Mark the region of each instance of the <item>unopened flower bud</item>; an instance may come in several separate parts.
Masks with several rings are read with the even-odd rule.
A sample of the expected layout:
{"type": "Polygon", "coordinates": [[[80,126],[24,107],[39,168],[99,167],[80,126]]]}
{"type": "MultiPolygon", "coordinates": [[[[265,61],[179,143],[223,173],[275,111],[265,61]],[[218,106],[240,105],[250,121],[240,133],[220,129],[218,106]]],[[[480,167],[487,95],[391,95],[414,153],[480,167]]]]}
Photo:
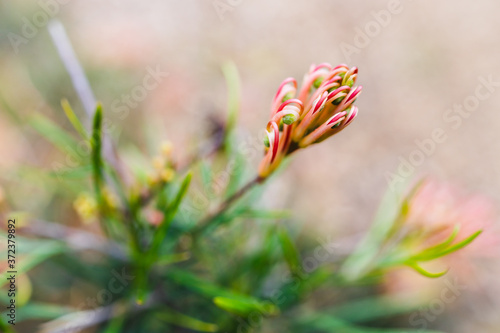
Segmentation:
{"type": "Polygon", "coordinates": [[[324,77],[320,77],[316,79],[313,83],[313,87],[317,89],[322,83],[324,79],[324,77]]]}
{"type": "Polygon", "coordinates": [[[175,175],[175,171],[174,170],[170,168],[166,168],[160,172],[160,176],[161,180],[168,183],[169,182],[173,179],[175,175]]]}
{"type": "Polygon", "coordinates": [[[165,161],[163,157],[159,156],[155,156],[152,161],[153,167],[157,170],[161,170],[163,169],[165,165],[165,161]]]}
{"type": "Polygon", "coordinates": [[[270,119],[266,127],[268,137],[264,138],[264,145],[268,148],[259,168],[260,177],[265,178],[274,171],[285,157],[298,149],[320,142],[341,131],[351,123],[357,115],[358,109],[353,104],[363,87],[354,87],[358,73],[358,67],[349,67],[343,63],[333,68],[330,64],[323,63],[317,66],[312,64],[309,71],[305,76],[301,88],[297,90],[297,81],[292,78],[285,79],[279,87],[272,104],[270,119]]]}
{"type": "Polygon", "coordinates": [[[354,84],[354,79],[351,77],[350,77],[345,84],[346,85],[350,87],[352,87],[354,84]]]}
{"type": "Polygon", "coordinates": [[[297,120],[297,117],[293,114],[286,114],[282,119],[284,124],[285,123],[287,125],[291,125],[293,123],[297,120]]]}
{"type": "Polygon", "coordinates": [[[164,141],[161,145],[161,154],[165,157],[170,157],[173,150],[173,146],[172,142],[168,141],[164,141]]]}
{"type": "Polygon", "coordinates": [[[283,97],[282,102],[284,102],[294,97],[292,96],[295,95],[291,92],[288,93],[283,97]]]}
{"type": "Polygon", "coordinates": [[[97,203],[91,195],[87,193],[81,193],[74,202],[73,206],[77,213],[84,222],[88,222],[92,218],[96,216],[97,212],[97,203]]]}
{"type": "Polygon", "coordinates": [[[345,96],[341,97],[340,97],[332,101],[332,104],[335,105],[339,105],[341,103],[345,96]]]}
{"type": "Polygon", "coordinates": [[[268,136],[265,136],[263,140],[265,146],[268,148],[270,147],[270,143],[269,138],[268,136]]]}

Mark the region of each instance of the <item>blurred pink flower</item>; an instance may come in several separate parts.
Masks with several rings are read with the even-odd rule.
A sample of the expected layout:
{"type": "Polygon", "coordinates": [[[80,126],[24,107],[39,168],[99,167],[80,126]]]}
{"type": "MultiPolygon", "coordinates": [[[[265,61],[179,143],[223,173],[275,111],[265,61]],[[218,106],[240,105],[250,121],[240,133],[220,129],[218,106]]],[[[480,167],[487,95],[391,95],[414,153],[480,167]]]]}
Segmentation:
{"type": "MultiPolygon", "coordinates": [[[[479,264],[488,259],[492,259],[500,255],[500,234],[496,224],[496,212],[493,203],[485,196],[478,194],[472,195],[453,185],[434,181],[426,181],[417,191],[415,195],[410,201],[410,211],[405,225],[410,235],[420,247],[425,248],[441,243],[449,237],[458,225],[459,231],[454,243],[462,241],[479,230],[484,230],[476,239],[462,249],[440,258],[434,263],[426,263],[427,267],[432,266],[432,271],[438,271],[448,268],[452,276],[471,289],[480,288],[483,272],[479,264]],[[425,239],[423,245],[421,239],[425,239]]],[[[388,272],[383,288],[389,293],[410,292],[416,292],[416,297],[423,299],[434,296],[439,293],[442,288],[442,283],[425,277],[410,270],[399,269],[388,272]]],[[[410,248],[416,243],[409,243],[410,248]]]]}
{"type": "Polygon", "coordinates": [[[495,228],[496,219],[494,205],[487,197],[478,194],[472,195],[468,194],[454,185],[432,181],[427,181],[417,191],[415,197],[411,200],[410,211],[406,225],[416,232],[428,234],[430,245],[445,240],[457,225],[460,229],[457,237],[458,242],[479,230],[483,230],[482,234],[464,249],[460,250],[457,254],[467,253],[471,255],[484,257],[498,255],[499,251],[492,251],[493,247],[498,249],[500,245],[500,237],[495,228]]]}
{"type": "Polygon", "coordinates": [[[304,148],[312,144],[320,142],[346,128],[354,119],[357,115],[358,111],[357,107],[352,105],[361,92],[362,87],[353,87],[356,81],[358,71],[356,67],[348,68],[344,63],[333,68],[329,63],[324,63],[317,66],[313,65],[305,76],[301,88],[297,91],[297,81],[293,78],[288,78],[284,80],[278,89],[272,103],[270,119],[266,128],[268,137],[266,142],[267,152],[260,165],[259,172],[260,177],[264,178],[277,168],[284,157],[300,148],[304,148]]]}

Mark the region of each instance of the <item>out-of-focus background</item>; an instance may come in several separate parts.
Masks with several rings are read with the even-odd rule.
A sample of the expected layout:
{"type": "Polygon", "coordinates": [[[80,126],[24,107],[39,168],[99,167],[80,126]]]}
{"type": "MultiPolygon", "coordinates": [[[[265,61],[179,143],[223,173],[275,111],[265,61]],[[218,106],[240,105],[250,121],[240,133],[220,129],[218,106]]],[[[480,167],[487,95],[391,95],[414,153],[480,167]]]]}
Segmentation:
{"type": "MultiPolygon", "coordinates": [[[[357,102],[360,112],[355,122],[335,138],[299,153],[268,190],[269,206],[292,209],[297,218],[307,223],[312,233],[341,238],[362,233],[370,223],[381,196],[389,185],[400,180],[428,176],[483,195],[496,207],[500,204],[500,131],[500,82],[499,3],[491,0],[442,2],[398,1],[302,1],[226,0],[142,1],[41,0],[39,1],[0,1],[0,149],[3,191],[9,193],[15,207],[56,220],[73,213],[50,210],[56,194],[39,186],[39,179],[18,177],[16,170],[26,167],[51,168],[63,160],[46,141],[33,139],[22,122],[33,114],[42,113],[65,126],[59,101],[67,97],[80,115],[83,110],[47,31],[47,18],[63,22],[94,91],[117,130],[114,135],[120,146],[132,141],[145,153],[152,156],[161,140],[168,139],[174,143],[176,157],[181,160],[189,155],[204,136],[211,118],[225,116],[226,91],[221,65],[231,59],[240,70],[242,97],[238,127],[241,141],[250,144],[249,161],[257,167],[261,152],[259,133],[266,124],[271,100],[281,81],[289,75],[301,80],[311,63],[345,63],[359,68],[358,84],[363,85],[363,93],[357,102]],[[167,73],[159,76],[158,83],[144,95],[132,95],[151,71],[167,73]],[[13,110],[22,125],[16,127],[7,109],[13,110]]],[[[500,291],[495,274],[499,269],[498,253],[487,253],[494,258],[462,273],[452,268],[448,280],[438,279],[423,284],[439,299],[450,282],[462,286],[458,297],[442,309],[429,307],[418,315],[430,325],[452,332],[499,332],[500,291]]],[[[414,284],[420,286],[422,282],[416,277],[414,284]]]]}

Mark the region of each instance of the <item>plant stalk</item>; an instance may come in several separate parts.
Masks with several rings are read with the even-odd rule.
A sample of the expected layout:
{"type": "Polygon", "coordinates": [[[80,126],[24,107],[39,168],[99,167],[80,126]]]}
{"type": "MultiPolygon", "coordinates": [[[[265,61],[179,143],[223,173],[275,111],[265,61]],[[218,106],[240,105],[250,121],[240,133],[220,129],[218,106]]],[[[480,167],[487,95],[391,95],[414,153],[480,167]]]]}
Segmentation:
{"type": "Polygon", "coordinates": [[[226,212],[230,208],[233,203],[237,201],[241,198],[250,190],[255,186],[264,182],[266,178],[260,176],[256,176],[255,178],[250,181],[233,194],[228,198],[220,205],[216,211],[204,218],[200,221],[194,232],[196,233],[201,231],[205,229],[212,221],[220,216],[226,212]]]}

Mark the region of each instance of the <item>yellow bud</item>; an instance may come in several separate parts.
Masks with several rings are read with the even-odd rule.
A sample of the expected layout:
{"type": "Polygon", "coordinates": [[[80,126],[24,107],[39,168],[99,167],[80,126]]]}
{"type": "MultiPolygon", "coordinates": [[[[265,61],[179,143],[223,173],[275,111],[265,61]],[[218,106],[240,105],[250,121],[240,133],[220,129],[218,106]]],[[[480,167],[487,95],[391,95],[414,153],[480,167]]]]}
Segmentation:
{"type": "Polygon", "coordinates": [[[161,179],[165,182],[169,182],[173,179],[175,175],[175,171],[173,169],[169,168],[168,168],[161,171],[160,174],[161,179]]]}
{"type": "Polygon", "coordinates": [[[103,190],[103,197],[108,207],[113,208],[117,208],[118,206],[118,199],[114,193],[107,187],[106,186],[103,190]]]}
{"type": "Polygon", "coordinates": [[[166,157],[170,157],[171,154],[173,149],[173,145],[172,142],[168,141],[164,141],[161,145],[161,154],[166,157]]]}
{"type": "Polygon", "coordinates": [[[156,170],[160,170],[164,168],[165,167],[165,163],[164,159],[160,156],[157,156],[153,158],[153,166],[156,170]]]}
{"type": "Polygon", "coordinates": [[[155,186],[158,182],[158,177],[155,175],[151,175],[151,174],[147,176],[147,185],[150,187],[155,186]]]}
{"type": "Polygon", "coordinates": [[[81,193],[78,197],[73,204],[73,207],[84,222],[88,222],[92,218],[96,216],[97,212],[97,204],[93,197],[87,193],[81,193]]]}

